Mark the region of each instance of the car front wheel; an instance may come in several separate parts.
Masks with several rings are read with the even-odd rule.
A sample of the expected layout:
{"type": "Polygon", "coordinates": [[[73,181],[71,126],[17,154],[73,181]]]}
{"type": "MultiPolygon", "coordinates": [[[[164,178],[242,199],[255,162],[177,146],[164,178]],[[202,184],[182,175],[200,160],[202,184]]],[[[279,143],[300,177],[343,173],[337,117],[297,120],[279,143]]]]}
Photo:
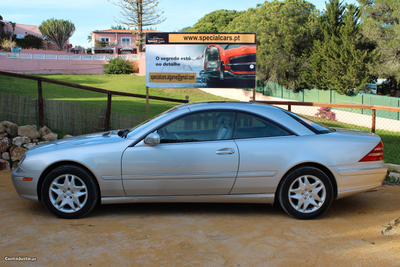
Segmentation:
{"type": "Polygon", "coordinates": [[[324,172],[317,168],[309,166],[305,166],[296,169],[292,171],[285,176],[279,189],[278,196],[280,204],[287,213],[292,216],[299,219],[311,219],[321,215],[330,207],[333,199],[333,187],[331,182],[327,175],[324,172]]]}
{"type": "Polygon", "coordinates": [[[67,219],[73,219],[82,217],[89,213],[95,206],[98,200],[99,193],[93,177],[88,171],[80,167],[72,165],[66,165],[57,168],[50,172],[46,177],[42,186],[42,198],[46,208],[56,216],[67,219]]]}

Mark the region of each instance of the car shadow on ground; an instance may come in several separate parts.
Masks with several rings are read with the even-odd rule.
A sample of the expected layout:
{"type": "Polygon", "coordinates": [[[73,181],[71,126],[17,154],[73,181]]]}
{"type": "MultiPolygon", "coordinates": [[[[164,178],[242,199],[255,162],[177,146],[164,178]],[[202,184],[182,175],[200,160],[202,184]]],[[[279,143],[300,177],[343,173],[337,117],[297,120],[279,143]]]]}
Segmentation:
{"type": "MultiPolygon", "coordinates": [[[[184,215],[189,216],[217,215],[226,216],[267,216],[273,218],[283,218],[294,219],[286,214],[279,204],[269,205],[271,204],[254,204],[232,203],[133,203],[131,204],[117,204],[97,205],[92,212],[88,214],[85,218],[96,218],[118,216],[128,217],[131,216],[147,217],[156,216],[180,216],[184,215]]],[[[347,218],[350,216],[361,216],[364,214],[385,212],[388,209],[395,211],[400,215],[400,206],[390,205],[389,209],[385,200],[385,187],[383,186],[380,192],[369,192],[356,195],[333,201],[331,206],[326,213],[313,220],[340,218],[347,218]]],[[[24,203],[24,211],[34,217],[51,217],[55,218],[46,208],[42,202],[33,202],[25,200],[24,203]]]]}
{"type": "Polygon", "coordinates": [[[112,216],[116,215],[125,216],[133,215],[138,216],[172,215],[186,215],[190,216],[199,215],[232,215],[236,216],[257,215],[265,216],[267,214],[271,216],[286,216],[286,214],[278,205],[260,204],[223,203],[136,203],[134,204],[121,204],[99,205],[95,207],[95,208],[88,216],[93,217],[112,216]]]}

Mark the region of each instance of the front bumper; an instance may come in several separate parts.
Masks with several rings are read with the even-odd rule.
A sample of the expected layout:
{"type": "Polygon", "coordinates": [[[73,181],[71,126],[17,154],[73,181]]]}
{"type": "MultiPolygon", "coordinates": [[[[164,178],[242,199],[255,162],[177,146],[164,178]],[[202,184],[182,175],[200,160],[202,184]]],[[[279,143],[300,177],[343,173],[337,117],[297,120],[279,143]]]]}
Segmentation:
{"type": "Polygon", "coordinates": [[[39,197],[37,193],[37,187],[40,176],[40,172],[26,171],[19,167],[13,171],[12,174],[12,181],[15,188],[19,196],[23,197],[24,198],[32,200],[39,201],[39,197]],[[30,181],[26,181],[22,180],[26,177],[28,178],[32,178],[32,180],[30,181]]]}
{"type": "Polygon", "coordinates": [[[221,80],[219,81],[228,80],[255,80],[255,74],[236,74],[231,72],[225,71],[223,73],[223,78],[221,79],[220,71],[218,70],[208,71],[210,70],[204,70],[203,73],[203,75],[207,76],[209,80],[221,80]]]}

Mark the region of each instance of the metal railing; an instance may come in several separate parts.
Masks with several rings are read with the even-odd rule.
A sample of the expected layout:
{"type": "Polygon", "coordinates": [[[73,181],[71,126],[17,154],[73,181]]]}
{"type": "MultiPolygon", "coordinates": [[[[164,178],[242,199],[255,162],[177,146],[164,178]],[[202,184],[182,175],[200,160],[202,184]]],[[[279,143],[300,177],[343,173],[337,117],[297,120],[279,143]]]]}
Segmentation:
{"type": "MultiPolygon", "coordinates": [[[[380,106],[400,107],[400,98],[371,94],[365,94],[359,93],[352,96],[344,95],[340,94],[333,89],[325,90],[313,89],[296,92],[285,88],[277,83],[270,82],[265,85],[259,80],[255,91],[264,95],[284,99],[287,101],[293,100],[302,102],[325,103],[348,104],[360,104],[380,106]]],[[[388,118],[400,120],[400,113],[392,112],[388,118]]],[[[372,110],[366,109],[367,110],[359,109],[355,111],[364,114],[371,115],[372,110]]],[[[389,115],[389,114],[378,110],[376,116],[381,117],[389,115]]]]}

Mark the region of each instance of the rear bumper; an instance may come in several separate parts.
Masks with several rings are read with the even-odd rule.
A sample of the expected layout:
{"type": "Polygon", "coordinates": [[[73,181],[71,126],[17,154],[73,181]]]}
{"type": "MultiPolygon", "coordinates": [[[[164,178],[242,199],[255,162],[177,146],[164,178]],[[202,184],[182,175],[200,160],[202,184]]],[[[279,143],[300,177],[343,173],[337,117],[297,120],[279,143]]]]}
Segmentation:
{"type": "Polygon", "coordinates": [[[332,169],[335,174],[338,188],[338,194],[337,199],[341,198],[355,194],[369,191],[382,185],[382,181],[383,181],[387,173],[387,168],[383,161],[377,162],[360,163],[353,165],[339,166],[332,169]]]}

